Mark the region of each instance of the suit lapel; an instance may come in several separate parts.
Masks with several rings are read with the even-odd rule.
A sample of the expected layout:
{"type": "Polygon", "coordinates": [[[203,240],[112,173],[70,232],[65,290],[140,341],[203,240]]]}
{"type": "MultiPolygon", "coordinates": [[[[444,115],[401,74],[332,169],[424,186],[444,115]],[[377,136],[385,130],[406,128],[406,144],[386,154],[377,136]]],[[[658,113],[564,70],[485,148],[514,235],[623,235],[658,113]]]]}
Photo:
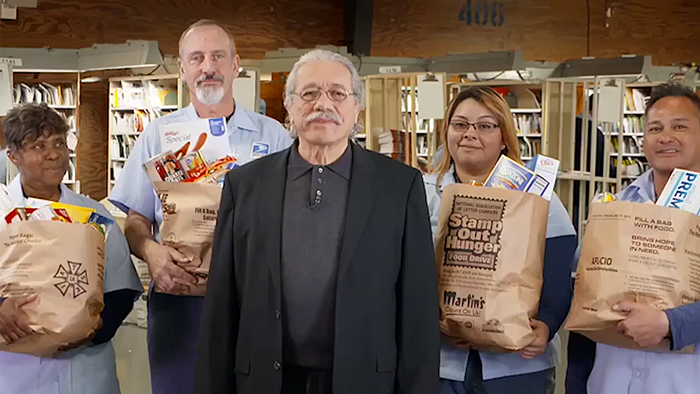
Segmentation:
{"type": "Polygon", "coordinates": [[[257,192],[253,198],[257,199],[256,205],[258,214],[263,232],[263,243],[264,253],[269,256],[269,266],[274,285],[279,294],[281,290],[280,280],[281,264],[281,237],[283,216],[283,204],[287,170],[287,164],[290,150],[288,149],[278,154],[262,174],[258,184],[257,192]]]}
{"type": "Polygon", "coordinates": [[[353,254],[357,247],[364,228],[371,211],[374,203],[373,186],[375,167],[368,153],[362,148],[351,142],[353,157],[352,169],[346,213],[345,225],[341,249],[339,264],[339,273],[338,280],[342,280],[351,260],[353,254]]]}

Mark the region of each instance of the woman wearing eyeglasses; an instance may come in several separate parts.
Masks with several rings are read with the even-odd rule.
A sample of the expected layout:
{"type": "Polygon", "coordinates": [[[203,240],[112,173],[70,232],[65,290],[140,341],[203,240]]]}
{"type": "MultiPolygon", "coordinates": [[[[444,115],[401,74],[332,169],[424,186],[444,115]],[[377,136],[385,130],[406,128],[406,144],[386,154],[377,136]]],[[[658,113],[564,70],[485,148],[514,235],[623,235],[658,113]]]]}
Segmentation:
{"type": "MultiPolygon", "coordinates": [[[[557,196],[553,194],[550,205],[544,261],[543,284],[539,313],[531,324],[537,336],[533,342],[519,352],[503,353],[482,352],[456,348],[446,339],[442,340],[440,368],[441,387],[440,394],[552,394],[555,388],[554,369],[559,360],[560,341],[556,333],[567,315],[571,299],[570,268],[576,246],[575,231],[567,213],[557,196]]],[[[505,155],[520,163],[519,146],[513,116],[505,100],[490,87],[470,87],[455,97],[446,110],[445,122],[440,132],[441,145],[444,153],[434,172],[424,178],[434,237],[436,233],[442,191],[445,186],[456,183],[484,182],[501,155],[505,155]]]]}

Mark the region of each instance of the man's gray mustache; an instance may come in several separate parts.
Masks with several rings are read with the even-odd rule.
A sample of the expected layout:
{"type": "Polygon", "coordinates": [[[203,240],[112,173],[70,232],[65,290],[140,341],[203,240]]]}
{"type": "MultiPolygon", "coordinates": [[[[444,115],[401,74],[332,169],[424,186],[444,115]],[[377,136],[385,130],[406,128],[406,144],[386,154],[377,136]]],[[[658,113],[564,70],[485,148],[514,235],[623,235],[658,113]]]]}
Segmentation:
{"type": "Polygon", "coordinates": [[[320,119],[324,119],[330,120],[339,125],[342,123],[341,118],[340,120],[339,116],[334,113],[326,112],[314,112],[306,117],[306,122],[311,122],[320,119]]]}

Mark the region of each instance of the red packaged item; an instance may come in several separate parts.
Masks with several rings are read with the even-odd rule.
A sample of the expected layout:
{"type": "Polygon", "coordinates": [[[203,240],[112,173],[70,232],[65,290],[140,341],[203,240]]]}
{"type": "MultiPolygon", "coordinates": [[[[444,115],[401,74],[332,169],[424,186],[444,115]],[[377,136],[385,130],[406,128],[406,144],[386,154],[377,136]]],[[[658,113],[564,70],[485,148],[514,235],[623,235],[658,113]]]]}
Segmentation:
{"type": "Polygon", "coordinates": [[[189,178],[180,163],[170,151],[167,151],[152,158],[142,165],[152,182],[160,181],[173,182],[182,182],[189,178]]]}
{"type": "Polygon", "coordinates": [[[29,215],[34,212],[35,208],[15,208],[5,216],[5,220],[7,224],[15,223],[27,220],[29,215]]]}
{"type": "Polygon", "coordinates": [[[199,151],[193,151],[180,159],[179,162],[183,169],[187,174],[189,180],[195,180],[199,178],[207,173],[207,164],[202,155],[199,151]]]}
{"type": "Polygon", "coordinates": [[[54,208],[54,212],[65,222],[70,223],[72,223],[72,220],[66,209],[62,208],[54,208]]]}

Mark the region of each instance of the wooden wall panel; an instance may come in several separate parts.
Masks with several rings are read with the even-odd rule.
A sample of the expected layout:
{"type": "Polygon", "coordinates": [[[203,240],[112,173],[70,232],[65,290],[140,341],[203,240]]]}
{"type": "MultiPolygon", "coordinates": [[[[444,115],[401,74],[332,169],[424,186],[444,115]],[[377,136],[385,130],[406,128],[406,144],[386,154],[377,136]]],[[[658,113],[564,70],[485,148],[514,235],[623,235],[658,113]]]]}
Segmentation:
{"type": "MultiPolygon", "coordinates": [[[[627,54],[651,55],[656,64],[700,61],[700,0],[620,0],[616,1],[604,0],[432,0],[375,0],[372,52],[376,56],[420,56],[425,57],[465,52],[482,52],[506,50],[522,50],[526,60],[539,60],[558,61],[586,56],[611,57],[627,54]],[[485,26],[475,22],[476,9],[484,3],[489,5],[489,17],[485,26]],[[467,14],[460,21],[460,10],[471,3],[471,25],[467,24],[467,14]],[[503,3],[503,24],[497,14],[494,27],[492,16],[494,4],[498,8],[503,3]],[[590,10],[590,25],[588,21],[588,10],[590,10]]],[[[483,11],[479,11],[479,22],[483,22],[483,11]]]]}
{"type": "Polygon", "coordinates": [[[107,175],[109,132],[109,78],[127,75],[127,71],[121,70],[104,71],[85,73],[82,77],[99,77],[100,81],[93,83],[81,83],[81,89],[78,125],[80,135],[77,150],[78,161],[77,166],[77,176],[81,186],[81,193],[99,201],[107,196],[107,175]]]}
{"type": "Polygon", "coordinates": [[[609,57],[623,54],[652,55],[655,64],[689,63],[693,62],[700,63],[700,0],[627,0],[623,1],[591,0],[591,54],[598,57],[609,57]]]}
{"type": "Polygon", "coordinates": [[[79,142],[77,148],[78,165],[77,176],[81,184],[81,193],[86,195],[98,201],[107,196],[107,169],[109,89],[108,81],[104,80],[97,83],[81,84],[81,101],[78,127],[80,132],[79,142]]]}
{"type": "Polygon", "coordinates": [[[266,116],[273,118],[284,124],[285,118],[287,113],[284,107],[283,99],[284,87],[284,82],[278,81],[262,81],[260,86],[261,92],[261,99],[265,100],[266,108],[266,116]]]}
{"type": "Polygon", "coordinates": [[[243,57],[260,58],[267,51],[285,47],[312,47],[318,44],[340,45],[344,37],[343,12],[343,0],[306,0],[302,1],[284,0],[139,0],[40,0],[38,9],[18,9],[18,20],[0,22],[0,46],[11,47],[41,47],[70,48],[87,47],[97,43],[122,43],[129,39],[157,40],[164,54],[176,54],[179,36],[188,25],[202,18],[215,18],[230,28],[236,37],[239,52],[243,57]]]}
{"type": "MultiPolygon", "coordinates": [[[[463,0],[375,0],[372,52],[376,56],[410,56],[429,57],[461,52],[481,52],[511,50],[521,50],[527,59],[559,60],[579,56],[586,51],[586,1],[534,0],[502,0],[504,13],[503,25],[493,27],[490,14],[486,25],[476,24],[476,6],[484,2],[480,0],[467,1],[463,0]],[[459,16],[462,6],[472,4],[472,25],[460,20],[459,16]]],[[[489,15],[497,2],[489,0],[489,15]]],[[[483,23],[483,13],[479,13],[479,20],[483,23]]]]}

